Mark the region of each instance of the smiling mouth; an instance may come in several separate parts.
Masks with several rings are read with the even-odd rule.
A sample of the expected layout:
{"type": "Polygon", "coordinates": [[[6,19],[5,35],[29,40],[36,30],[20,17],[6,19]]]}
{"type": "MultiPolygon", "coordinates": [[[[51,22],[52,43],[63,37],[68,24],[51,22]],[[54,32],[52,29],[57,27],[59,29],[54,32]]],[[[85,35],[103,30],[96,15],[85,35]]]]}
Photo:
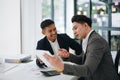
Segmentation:
{"type": "Polygon", "coordinates": [[[52,37],[56,37],[58,35],[52,35],[52,37]]]}

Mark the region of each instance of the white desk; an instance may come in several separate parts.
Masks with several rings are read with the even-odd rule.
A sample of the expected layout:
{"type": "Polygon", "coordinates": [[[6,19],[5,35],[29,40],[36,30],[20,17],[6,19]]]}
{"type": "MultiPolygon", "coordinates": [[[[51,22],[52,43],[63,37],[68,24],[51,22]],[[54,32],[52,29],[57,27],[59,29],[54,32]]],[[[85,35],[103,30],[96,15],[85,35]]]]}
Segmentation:
{"type": "Polygon", "coordinates": [[[66,75],[63,74],[55,76],[49,77],[44,76],[40,71],[40,70],[36,65],[35,61],[31,61],[33,62],[26,63],[22,63],[20,64],[16,67],[8,71],[4,72],[2,78],[1,76],[0,80],[71,80],[75,77],[74,76],[66,75]]]}

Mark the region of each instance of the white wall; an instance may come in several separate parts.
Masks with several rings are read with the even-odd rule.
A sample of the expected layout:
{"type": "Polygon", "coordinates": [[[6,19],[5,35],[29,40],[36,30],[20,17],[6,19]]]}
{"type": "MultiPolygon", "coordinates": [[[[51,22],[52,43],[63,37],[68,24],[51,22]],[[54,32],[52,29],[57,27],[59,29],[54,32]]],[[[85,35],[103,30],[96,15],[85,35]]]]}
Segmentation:
{"type": "Polygon", "coordinates": [[[37,42],[43,35],[42,36],[40,27],[41,17],[41,1],[43,0],[0,0],[0,55],[3,54],[11,55],[12,54],[17,54],[26,53],[30,54],[32,53],[34,54],[36,48],[37,42]]]}
{"type": "Polygon", "coordinates": [[[21,0],[21,11],[22,27],[22,53],[34,54],[36,48],[37,42],[42,36],[40,28],[41,16],[41,1],[43,0],[21,0]]]}
{"type": "Polygon", "coordinates": [[[0,54],[11,54],[9,55],[14,54],[19,54],[21,49],[20,48],[20,0],[0,0],[0,54]]]}

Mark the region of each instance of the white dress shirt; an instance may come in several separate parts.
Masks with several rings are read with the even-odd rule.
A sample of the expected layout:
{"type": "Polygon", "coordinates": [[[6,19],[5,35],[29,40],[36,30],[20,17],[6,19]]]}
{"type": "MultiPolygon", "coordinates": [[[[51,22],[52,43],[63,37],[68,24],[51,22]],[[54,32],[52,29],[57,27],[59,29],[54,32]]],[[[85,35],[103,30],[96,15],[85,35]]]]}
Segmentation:
{"type": "Polygon", "coordinates": [[[82,45],[82,47],[85,54],[86,52],[86,50],[88,41],[90,34],[95,30],[91,30],[88,34],[84,40],[83,38],[82,45]]]}
{"type": "Polygon", "coordinates": [[[49,40],[47,41],[49,41],[54,53],[54,54],[58,54],[59,52],[59,47],[60,49],[57,39],[53,42],[49,40]]]}

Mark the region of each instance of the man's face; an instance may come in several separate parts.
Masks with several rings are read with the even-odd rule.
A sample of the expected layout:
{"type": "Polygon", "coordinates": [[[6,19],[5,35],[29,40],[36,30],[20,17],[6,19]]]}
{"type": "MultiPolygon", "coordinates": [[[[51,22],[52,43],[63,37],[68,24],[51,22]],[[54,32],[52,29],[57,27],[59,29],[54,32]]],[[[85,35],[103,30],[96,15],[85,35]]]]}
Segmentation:
{"type": "Polygon", "coordinates": [[[77,22],[73,22],[73,31],[75,36],[79,39],[84,39],[86,36],[86,24],[84,23],[81,24],[77,22]]]}
{"type": "Polygon", "coordinates": [[[52,24],[48,26],[42,30],[42,33],[46,36],[47,36],[48,39],[53,42],[56,40],[57,36],[57,32],[56,28],[54,24],[52,24]]]}

